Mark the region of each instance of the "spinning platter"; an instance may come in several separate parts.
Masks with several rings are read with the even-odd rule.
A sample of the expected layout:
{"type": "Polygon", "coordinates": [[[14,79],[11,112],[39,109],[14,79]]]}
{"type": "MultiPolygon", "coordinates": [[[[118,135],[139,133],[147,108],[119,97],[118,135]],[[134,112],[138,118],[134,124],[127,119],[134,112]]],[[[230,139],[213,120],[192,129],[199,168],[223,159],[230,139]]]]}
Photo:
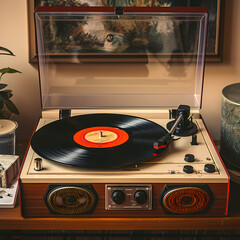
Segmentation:
{"type": "Polygon", "coordinates": [[[33,136],[31,143],[33,150],[42,157],[59,163],[78,167],[99,168],[106,168],[110,169],[132,165],[148,160],[154,157],[154,153],[153,142],[168,133],[164,128],[157,124],[148,120],[141,118],[126,115],[114,114],[92,114],[90,115],[83,115],[64,119],[56,121],[45,126],[38,130],[33,136]]]}

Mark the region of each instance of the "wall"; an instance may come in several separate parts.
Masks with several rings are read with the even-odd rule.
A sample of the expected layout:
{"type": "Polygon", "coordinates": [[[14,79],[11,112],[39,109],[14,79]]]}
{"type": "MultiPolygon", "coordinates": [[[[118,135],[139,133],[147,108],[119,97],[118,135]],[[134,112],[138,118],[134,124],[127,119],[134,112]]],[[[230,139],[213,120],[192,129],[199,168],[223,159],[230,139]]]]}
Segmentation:
{"type": "Polygon", "coordinates": [[[0,0],[0,45],[11,50],[16,56],[8,56],[0,55],[0,68],[9,66],[22,72],[22,74],[9,74],[4,76],[3,80],[9,85],[9,89],[13,89],[13,101],[17,106],[20,112],[19,116],[13,118],[18,122],[19,126],[17,133],[18,139],[29,138],[39,116],[41,112],[40,107],[40,101],[38,81],[38,73],[35,65],[28,64],[28,37],[27,14],[27,0],[0,0]]]}
{"type": "MultiPolygon", "coordinates": [[[[0,67],[11,67],[20,70],[23,74],[15,74],[6,77],[9,88],[13,90],[14,94],[13,100],[20,110],[20,116],[16,116],[15,119],[19,124],[17,135],[19,139],[27,139],[30,137],[37,120],[41,113],[39,91],[37,66],[28,63],[28,37],[27,14],[27,0],[0,0],[0,45],[9,48],[16,55],[15,57],[5,56],[0,56],[0,67]]],[[[206,123],[213,138],[217,140],[220,138],[220,127],[221,95],[221,91],[223,87],[232,83],[239,82],[240,76],[240,29],[237,25],[240,21],[240,0],[227,0],[226,7],[224,36],[224,62],[216,64],[207,64],[206,67],[204,89],[203,100],[203,104],[201,112],[206,123]]]]}
{"type": "Polygon", "coordinates": [[[221,111],[221,92],[224,87],[228,85],[233,83],[240,82],[240,30],[239,26],[240,20],[240,0],[226,0],[225,14],[224,35],[224,59],[223,63],[219,64],[206,64],[204,86],[203,93],[203,106],[201,112],[213,139],[220,140],[221,111]]]}

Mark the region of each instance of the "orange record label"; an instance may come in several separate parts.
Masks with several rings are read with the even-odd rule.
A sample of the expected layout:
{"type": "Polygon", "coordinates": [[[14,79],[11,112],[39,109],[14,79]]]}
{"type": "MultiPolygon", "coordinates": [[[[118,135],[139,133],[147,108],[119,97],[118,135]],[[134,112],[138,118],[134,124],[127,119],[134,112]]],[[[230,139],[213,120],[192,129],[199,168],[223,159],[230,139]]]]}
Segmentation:
{"type": "Polygon", "coordinates": [[[73,139],[77,144],[87,147],[96,148],[106,148],[118,146],[124,143],[129,139],[129,135],[124,131],[117,128],[109,127],[104,127],[101,126],[97,127],[93,127],[84,129],[79,131],[74,134],[73,139]]]}

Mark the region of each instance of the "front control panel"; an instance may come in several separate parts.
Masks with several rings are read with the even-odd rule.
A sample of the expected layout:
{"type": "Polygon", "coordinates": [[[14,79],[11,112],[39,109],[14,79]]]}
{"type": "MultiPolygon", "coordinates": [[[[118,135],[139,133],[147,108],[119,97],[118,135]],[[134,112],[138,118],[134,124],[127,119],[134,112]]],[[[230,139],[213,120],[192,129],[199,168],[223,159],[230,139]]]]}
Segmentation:
{"type": "Polygon", "coordinates": [[[151,210],[152,208],[152,185],[150,184],[136,184],[132,185],[126,184],[106,184],[105,187],[105,209],[108,210],[151,210]]]}

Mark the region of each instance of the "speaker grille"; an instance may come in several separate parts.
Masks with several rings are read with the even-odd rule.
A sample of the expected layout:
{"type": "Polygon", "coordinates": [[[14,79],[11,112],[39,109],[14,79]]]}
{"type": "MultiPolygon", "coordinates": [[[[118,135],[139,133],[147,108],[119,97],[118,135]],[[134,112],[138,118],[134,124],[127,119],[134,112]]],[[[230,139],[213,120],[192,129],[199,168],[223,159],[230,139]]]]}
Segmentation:
{"type": "Polygon", "coordinates": [[[175,188],[171,187],[171,189],[164,188],[161,198],[161,203],[166,213],[173,214],[193,214],[200,213],[206,211],[209,206],[211,202],[211,196],[209,190],[208,191],[198,187],[181,187],[175,186],[175,188]]]}
{"type": "Polygon", "coordinates": [[[55,214],[72,215],[83,214],[91,211],[94,207],[96,203],[96,195],[93,191],[93,189],[88,188],[84,187],[72,186],[62,186],[60,187],[56,187],[47,192],[45,201],[51,213],[55,214]]]}

